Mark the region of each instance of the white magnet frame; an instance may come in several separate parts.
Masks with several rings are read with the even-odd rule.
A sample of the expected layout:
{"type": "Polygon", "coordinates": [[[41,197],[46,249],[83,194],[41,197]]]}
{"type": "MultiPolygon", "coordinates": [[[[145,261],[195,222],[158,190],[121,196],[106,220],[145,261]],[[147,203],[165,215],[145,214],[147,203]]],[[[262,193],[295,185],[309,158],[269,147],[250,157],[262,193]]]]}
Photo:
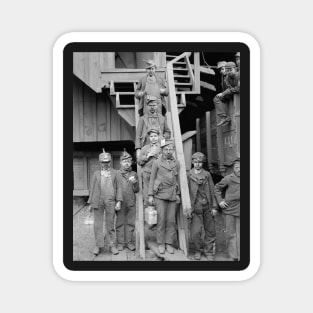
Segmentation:
{"type": "Polygon", "coordinates": [[[260,48],[256,40],[249,34],[238,32],[75,32],[65,34],[58,38],[53,48],[53,265],[55,270],[62,278],[72,281],[241,281],[249,279],[256,274],[260,266],[260,48]],[[250,232],[250,264],[245,270],[239,271],[111,271],[70,271],[63,265],[63,50],[66,45],[75,42],[195,42],[240,42],[246,44],[250,50],[250,158],[250,232]]]}

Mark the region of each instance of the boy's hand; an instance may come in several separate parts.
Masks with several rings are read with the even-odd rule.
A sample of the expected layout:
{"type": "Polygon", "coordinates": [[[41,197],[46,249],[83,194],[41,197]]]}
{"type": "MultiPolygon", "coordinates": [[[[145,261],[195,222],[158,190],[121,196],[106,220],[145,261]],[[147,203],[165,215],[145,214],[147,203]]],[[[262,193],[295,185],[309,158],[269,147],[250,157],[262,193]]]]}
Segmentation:
{"type": "Polygon", "coordinates": [[[217,209],[212,209],[211,212],[211,214],[214,218],[217,214],[217,209]]]}
{"type": "Polygon", "coordinates": [[[121,202],[119,201],[117,201],[115,207],[115,211],[119,211],[121,208],[121,202]]]}
{"type": "Polygon", "coordinates": [[[224,200],[220,202],[219,205],[222,209],[226,209],[228,207],[228,203],[227,205],[226,200],[225,202],[224,200]]]}
{"type": "Polygon", "coordinates": [[[130,180],[133,184],[137,183],[137,178],[136,180],[135,176],[131,176],[130,178],[129,176],[129,182],[130,180]]]}
{"type": "Polygon", "coordinates": [[[153,205],[154,203],[154,197],[153,196],[149,196],[149,197],[148,201],[150,205],[153,205]]]}

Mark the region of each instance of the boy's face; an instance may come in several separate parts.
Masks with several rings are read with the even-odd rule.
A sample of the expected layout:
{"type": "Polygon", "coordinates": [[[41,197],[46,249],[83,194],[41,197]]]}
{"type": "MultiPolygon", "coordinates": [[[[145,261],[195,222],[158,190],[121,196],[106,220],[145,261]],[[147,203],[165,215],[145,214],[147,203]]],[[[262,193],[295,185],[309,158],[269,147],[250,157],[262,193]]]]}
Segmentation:
{"type": "Polygon", "coordinates": [[[162,152],[163,156],[167,159],[170,159],[172,157],[174,150],[174,146],[171,144],[168,145],[164,147],[163,146],[162,152]]]}
{"type": "Polygon", "coordinates": [[[148,70],[146,70],[148,74],[150,77],[154,75],[155,73],[156,68],[154,66],[152,67],[146,69],[148,70]]]}
{"type": "Polygon", "coordinates": [[[201,170],[203,166],[203,162],[196,160],[195,160],[191,163],[193,163],[195,169],[197,170],[201,170]]]}
{"type": "Polygon", "coordinates": [[[231,68],[226,68],[226,73],[230,76],[232,77],[236,72],[236,71],[235,67],[229,67],[231,68]]]}
{"type": "Polygon", "coordinates": [[[132,164],[132,160],[129,158],[127,159],[121,160],[120,163],[121,167],[125,169],[130,169],[132,164]]]}
{"type": "Polygon", "coordinates": [[[235,163],[233,167],[234,174],[238,177],[240,177],[240,163],[235,163]]]}
{"type": "Polygon", "coordinates": [[[225,67],[221,67],[220,70],[220,74],[224,76],[226,74],[226,70],[225,67]]]}
{"type": "Polygon", "coordinates": [[[153,114],[154,113],[155,113],[157,106],[156,102],[151,102],[148,104],[149,108],[149,112],[153,114]]]}
{"type": "Polygon", "coordinates": [[[158,134],[153,132],[150,132],[149,136],[150,140],[150,143],[155,144],[158,142],[159,138],[158,134]]]}
{"type": "Polygon", "coordinates": [[[100,162],[101,171],[102,170],[108,170],[110,168],[111,162],[100,162]]]}

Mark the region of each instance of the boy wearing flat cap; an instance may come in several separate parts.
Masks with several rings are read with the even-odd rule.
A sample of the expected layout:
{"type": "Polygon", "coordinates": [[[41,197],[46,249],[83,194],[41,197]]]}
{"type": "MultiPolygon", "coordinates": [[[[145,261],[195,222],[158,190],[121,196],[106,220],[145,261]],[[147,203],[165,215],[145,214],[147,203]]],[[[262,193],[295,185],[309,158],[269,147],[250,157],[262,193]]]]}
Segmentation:
{"type": "Polygon", "coordinates": [[[111,167],[111,154],[104,151],[104,148],[102,153],[99,156],[100,170],[95,171],[91,183],[89,200],[87,202],[93,210],[94,214],[94,230],[96,246],[93,252],[95,256],[98,255],[104,246],[104,238],[103,229],[104,213],[105,211],[106,223],[106,228],[108,241],[112,254],[117,254],[119,253],[116,246],[114,223],[115,211],[120,210],[123,199],[121,175],[111,167]]]}
{"type": "Polygon", "coordinates": [[[166,103],[164,96],[168,96],[168,90],[167,85],[164,79],[155,74],[156,68],[156,63],[152,60],[145,60],[147,65],[146,67],[147,75],[142,78],[137,86],[135,94],[136,98],[140,100],[138,112],[140,116],[144,115],[147,110],[146,106],[148,101],[151,96],[156,99],[158,113],[165,115],[167,110],[166,103]]]}
{"type": "Polygon", "coordinates": [[[136,172],[132,171],[132,157],[125,149],[120,156],[120,164],[121,166],[119,172],[121,175],[123,199],[122,203],[121,208],[117,213],[116,225],[117,247],[119,251],[123,250],[125,246],[131,251],[135,250],[134,239],[133,233],[135,228],[136,206],[136,198],[135,194],[139,191],[138,177],[136,172]]]}
{"type": "Polygon", "coordinates": [[[231,98],[233,94],[241,92],[240,91],[240,78],[239,74],[236,70],[236,64],[233,62],[228,62],[225,64],[226,74],[227,74],[224,81],[225,85],[225,90],[222,92],[216,95],[213,100],[215,106],[217,118],[218,116],[220,120],[217,124],[217,126],[221,126],[225,125],[230,122],[230,117],[227,115],[226,110],[226,105],[225,101],[231,98]]]}
{"type": "Polygon", "coordinates": [[[157,106],[155,98],[151,98],[148,103],[149,112],[143,116],[139,119],[136,131],[135,148],[137,150],[137,158],[139,157],[140,149],[144,146],[150,143],[148,131],[151,127],[159,129],[159,136],[166,139],[169,139],[171,135],[171,132],[168,126],[166,117],[165,117],[158,113],[156,111],[157,106]]]}
{"type": "Polygon", "coordinates": [[[196,261],[201,259],[201,251],[202,245],[204,254],[209,261],[214,261],[213,247],[216,237],[214,216],[216,215],[218,206],[214,194],[214,184],[210,173],[202,169],[207,157],[201,152],[197,152],[192,155],[192,161],[193,167],[189,173],[188,178],[188,182],[192,209],[191,232],[191,237],[196,249],[194,257],[196,261]],[[204,229],[204,241],[201,237],[202,229],[204,229]]]}
{"type": "Polygon", "coordinates": [[[176,237],[176,205],[180,202],[179,171],[179,163],[173,158],[174,148],[174,144],[172,140],[166,140],[161,144],[162,154],[161,158],[154,161],[152,167],[148,193],[149,197],[149,204],[153,205],[155,203],[157,214],[157,241],[160,255],[165,253],[165,248],[170,254],[174,253],[173,243],[176,237]]]}
{"type": "Polygon", "coordinates": [[[142,168],[143,185],[143,189],[144,209],[149,205],[148,200],[148,191],[151,173],[152,167],[153,162],[161,156],[161,150],[159,140],[159,136],[160,132],[158,127],[151,127],[147,133],[149,137],[150,144],[146,145],[141,149],[137,162],[142,168]]]}
{"type": "Polygon", "coordinates": [[[234,160],[233,165],[233,173],[224,177],[220,182],[215,185],[215,193],[218,203],[222,210],[224,216],[226,232],[226,241],[228,253],[230,257],[235,261],[238,261],[240,258],[240,158],[234,160]],[[223,193],[225,193],[225,197],[223,198],[223,193]]]}

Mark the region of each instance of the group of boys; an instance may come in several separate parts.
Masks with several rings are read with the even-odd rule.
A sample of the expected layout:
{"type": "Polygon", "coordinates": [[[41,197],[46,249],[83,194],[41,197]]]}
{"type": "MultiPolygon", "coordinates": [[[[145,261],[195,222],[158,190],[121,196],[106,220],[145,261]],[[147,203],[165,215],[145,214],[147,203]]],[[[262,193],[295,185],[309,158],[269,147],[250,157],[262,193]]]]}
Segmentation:
{"type": "MultiPolygon", "coordinates": [[[[141,168],[144,209],[154,205],[157,212],[156,236],[159,254],[174,253],[173,244],[176,238],[176,209],[180,202],[179,169],[179,164],[174,155],[174,145],[165,115],[166,109],[164,98],[168,93],[165,81],[155,74],[156,66],[150,59],[147,63],[147,75],[140,81],[135,95],[139,100],[139,112],[140,118],[137,126],[135,144],[137,163],[141,168]]],[[[194,244],[196,251],[194,258],[200,260],[202,251],[208,260],[214,261],[213,247],[215,240],[215,217],[219,206],[224,213],[229,256],[234,260],[239,260],[240,254],[240,160],[235,160],[233,168],[233,174],[227,176],[214,186],[211,174],[203,169],[206,157],[200,151],[192,155],[193,168],[188,175],[188,181],[192,208],[191,221],[191,238],[194,244]],[[202,238],[202,229],[204,229],[204,238],[202,238]]],[[[132,169],[132,156],[124,150],[120,157],[120,170],[114,170],[111,166],[111,155],[104,151],[99,156],[100,170],[95,172],[91,184],[91,191],[88,201],[94,212],[94,229],[96,246],[93,252],[96,256],[104,246],[103,222],[105,211],[106,229],[109,246],[112,254],[117,254],[126,247],[131,251],[135,250],[134,237],[136,210],[136,194],[139,190],[138,176],[132,169]]],[[[233,75],[233,64],[226,64],[226,71],[230,69],[224,79],[225,89],[222,95],[217,95],[215,101],[218,107],[223,108],[223,101],[233,89],[238,87],[238,75],[233,75]]]]}

